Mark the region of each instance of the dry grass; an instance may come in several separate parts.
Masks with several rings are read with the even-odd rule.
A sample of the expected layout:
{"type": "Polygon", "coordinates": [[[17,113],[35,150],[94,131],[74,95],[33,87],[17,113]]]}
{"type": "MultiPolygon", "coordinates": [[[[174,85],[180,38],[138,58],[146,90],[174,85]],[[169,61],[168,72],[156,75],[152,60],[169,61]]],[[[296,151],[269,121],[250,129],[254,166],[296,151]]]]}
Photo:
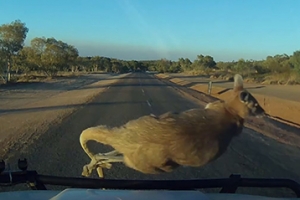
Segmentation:
{"type": "MultiPolygon", "coordinates": [[[[46,76],[45,74],[32,71],[34,72],[32,72],[25,74],[18,75],[16,74],[12,74],[10,83],[18,83],[23,82],[21,83],[36,82],[40,82],[49,80],[54,79],[60,78],[77,77],[86,74],[102,73],[104,73],[99,71],[97,72],[87,72],[83,71],[77,72],[59,72],[54,76],[46,76]]],[[[0,84],[5,84],[4,80],[3,79],[2,83],[0,79],[0,84]]]]}
{"type": "Polygon", "coordinates": [[[260,74],[252,72],[252,73],[245,73],[229,71],[215,70],[190,70],[192,71],[188,71],[184,72],[185,74],[198,76],[199,75],[206,75],[211,77],[209,78],[216,79],[229,80],[233,81],[233,78],[236,73],[238,73],[242,75],[246,83],[255,83],[264,84],[269,85],[267,84],[284,85],[293,85],[300,84],[300,74],[294,71],[272,74],[260,74]]]}
{"type": "Polygon", "coordinates": [[[214,74],[214,71],[210,69],[205,69],[207,70],[193,70],[182,72],[188,75],[196,75],[194,76],[202,75],[206,75],[208,76],[212,74],[213,72],[214,74]]]}
{"type": "Polygon", "coordinates": [[[300,74],[299,74],[295,72],[289,72],[291,73],[286,73],[274,74],[266,76],[264,81],[263,84],[274,84],[287,85],[291,85],[300,84],[300,74]]]}

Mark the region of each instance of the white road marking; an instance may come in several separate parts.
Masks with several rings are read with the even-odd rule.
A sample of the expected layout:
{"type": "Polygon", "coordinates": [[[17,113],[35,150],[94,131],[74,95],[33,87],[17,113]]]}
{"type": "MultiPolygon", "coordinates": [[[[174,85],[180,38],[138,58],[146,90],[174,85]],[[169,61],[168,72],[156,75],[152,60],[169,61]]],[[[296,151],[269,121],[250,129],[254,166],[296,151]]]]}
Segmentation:
{"type": "MultiPolygon", "coordinates": [[[[152,107],[152,106],[148,100],[146,100],[147,103],[150,108],[152,107]]],[[[145,93],[142,87],[141,89],[143,94],[145,97],[145,93]]],[[[139,79],[140,86],[142,86],[140,76],[139,79]]]]}
{"type": "Polygon", "coordinates": [[[147,99],[147,103],[150,108],[151,106],[151,105],[147,99]]]}

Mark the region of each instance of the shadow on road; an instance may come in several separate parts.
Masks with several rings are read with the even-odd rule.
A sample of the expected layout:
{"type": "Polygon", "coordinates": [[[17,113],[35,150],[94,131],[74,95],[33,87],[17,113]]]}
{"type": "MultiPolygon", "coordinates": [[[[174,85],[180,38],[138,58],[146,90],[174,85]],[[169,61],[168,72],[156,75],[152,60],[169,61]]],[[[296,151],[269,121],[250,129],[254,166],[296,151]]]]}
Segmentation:
{"type": "MultiPolygon", "coordinates": [[[[136,76],[132,77],[134,76],[130,76],[120,77],[116,79],[123,80],[129,80],[127,79],[136,80],[140,80],[138,79],[143,80],[150,80],[148,79],[153,80],[153,78],[156,78],[154,77],[149,74],[151,76],[145,76],[139,77],[141,76],[136,76]]],[[[115,79],[117,78],[106,78],[106,80],[115,79]]]]}
{"type": "MultiPolygon", "coordinates": [[[[36,90],[55,90],[66,91],[81,88],[102,80],[114,80],[118,79],[121,80],[132,79],[137,80],[141,79],[145,80],[150,79],[152,80],[153,78],[152,76],[135,77],[130,76],[128,77],[116,77],[124,74],[110,74],[110,77],[93,77],[93,73],[88,75],[83,75],[76,77],[61,77],[50,80],[46,80],[39,82],[25,82],[11,83],[4,85],[0,85],[0,92],[2,92],[14,90],[27,90],[31,91],[36,90]]],[[[21,92],[23,91],[19,91],[17,92],[21,92]]]]}
{"type": "Polygon", "coordinates": [[[175,75],[172,75],[172,78],[210,78],[210,76],[208,75],[204,75],[192,76],[194,75],[188,76],[183,76],[177,75],[179,76],[175,75]]]}
{"type": "MultiPolygon", "coordinates": [[[[54,110],[58,110],[72,108],[98,106],[120,105],[123,104],[147,104],[147,101],[121,101],[119,102],[110,102],[92,103],[87,103],[89,104],[84,103],[80,104],[64,105],[51,106],[37,107],[28,108],[10,109],[0,109],[0,116],[2,116],[8,114],[24,113],[33,112],[47,111],[54,110]]],[[[160,101],[160,103],[169,103],[169,101],[160,101]]],[[[181,102],[182,101],[177,101],[179,102],[181,102]]],[[[175,102],[177,102],[176,101],[172,101],[175,102]]]]}
{"type": "MultiPolygon", "coordinates": [[[[191,87],[197,84],[199,84],[208,85],[209,81],[192,81],[194,82],[187,81],[191,83],[185,84],[186,87],[191,87]]],[[[227,81],[223,81],[221,82],[212,82],[212,83],[214,87],[214,83],[227,83],[227,81]]]]}
{"type": "MultiPolygon", "coordinates": [[[[191,87],[196,85],[199,84],[207,85],[208,88],[208,81],[199,81],[197,82],[192,82],[184,85],[184,87],[191,87]]],[[[266,87],[267,86],[258,86],[254,87],[245,87],[245,89],[258,89],[266,87]]],[[[225,87],[223,88],[225,89],[218,93],[220,94],[225,92],[233,88],[234,87],[225,87]]],[[[219,82],[213,82],[213,86],[221,87],[222,86],[214,85],[214,83],[218,83],[217,84],[227,83],[231,81],[221,81],[219,82]]],[[[179,87],[181,86],[179,85],[178,85],[179,87]]]]}
{"type": "Polygon", "coordinates": [[[120,84],[116,83],[116,84],[107,85],[99,86],[88,86],[81,88],[79,88],[79,90],[92,89],[103,88],[107,88],[109,86],[110,88],[119,87],[136,87],[136,89],[140,89],[138,88],[139,86],[146,87],[168,87],[168,86],[163,84],[157,83],[158,84],[154,83],[155,84],[151,83],[147,84],[143,83],[143,84],[138,83],[122,84],[124,83],[120,84]]]}
{"type": "Polygon", "coordinates": [[[245,87],[245,89],[258,89],[266,87],[267,86],[258,86],[254,87],[245,87]]]}
{"type": "Polygon", "coordinates": [[[283,119],[278,117],[274,117],[274,119],[273,119],[269,118],[265,118],[266,122],[267,122],[279,128],[283,131],[287,132],[287,133],[291,132],[289,133],[296,133],[296,135],[300,136],[300,131],[299,124],[294,123],[288,120],[283,119]],[[291,124],[292,124],[292,126],[283,122],[279,121],[277,121],[280,120],[287,122],[291,124]],[[277,119],[278,119],[278,120],[274,120],[277,119]]]}

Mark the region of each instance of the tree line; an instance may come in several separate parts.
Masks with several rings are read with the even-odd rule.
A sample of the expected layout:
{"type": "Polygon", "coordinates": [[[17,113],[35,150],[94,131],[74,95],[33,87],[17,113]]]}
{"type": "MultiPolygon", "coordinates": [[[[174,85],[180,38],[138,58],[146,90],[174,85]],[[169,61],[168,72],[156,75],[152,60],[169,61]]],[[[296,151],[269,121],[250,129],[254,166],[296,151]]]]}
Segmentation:
{"type": "Polygon", "coordinates": [[[82,71],[100,71],[120,73],[136,70],[141,70],[145,71],[147,67],[143,62],[139,62],[134,60],[130,61],[126,61],[114,58],[102,57],[101,56],[87,57],[79,56],[79,51],[75,46],[54,38],[37,37],[32,39],[30,42],[30,46],[24,46],[25,39],[29,30],[24,23],[19,20],[16,20],[8,24],[4,24],[0,26],[0,74],[5,74],[6,81],[9,81],[11,73],[24,74],[34,71],[39,73],[43,73],[47,76],[54,76],[61,71],[71,72],[82,71]]]}
{"type": "Polygon", "coordinates": [[[224,62],[215,62],[213,57],[209,55],[197,55],[196,59],[192,61],[187,58],[180,58],[176,61],[165,59],[139,61],[133,60],[127,61],[119,59],[100,56],[95,56],[87,57],[79,56],[79,51],[75,46],[54,38],[37,37],[32,39],[29,46],[24,46],[24,42],[29,30],[24,23],[19,20],[14,21],[0,26],[0,74],[5,74],[5,80],[9,82],[11,72],[19,74],[24,74],[34,72],[42,73],[48,76],[54,76],[60,71],[73,72],[82,71],[91,72],[100,71],[118,73],[122,73],[139,70],[144,71],[156,71],[162,73],[170,72],[172,73],[194,71],[198,71],[209,72],[217,70],[237,72],[243,74],[255,73],[260,74],[280,73],[295,74],[300,75],[300,51],[296,51],[291,55],[284,54],[272,56],[268,56],[263,60],[251,60],[239,59],[238,61],[224,62]]]}

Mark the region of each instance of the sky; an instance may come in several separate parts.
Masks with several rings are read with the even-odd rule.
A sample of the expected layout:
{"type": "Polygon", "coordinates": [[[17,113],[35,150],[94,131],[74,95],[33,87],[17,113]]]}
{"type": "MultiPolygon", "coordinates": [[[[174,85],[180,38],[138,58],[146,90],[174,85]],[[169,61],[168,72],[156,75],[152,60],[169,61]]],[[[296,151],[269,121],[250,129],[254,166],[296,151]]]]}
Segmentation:
{"type": "Polygon", "coordinates": [[[25,43],[27,46],[34,37],[53,37],[76,47],[79,51],[80,56],[102,56],[127,60],[148,60],[165,58],[172,60],[177,60],[181,57],[195,60],[198,54],[213,56],[215,61],[228,61],[237,60],[241,58],[257,60],[265,59],[268,55],[285,54],[292,55],[294,51],[300,50],[300,0],[294,0],[177,0],[51,0],[30,0],[26,1],[18,0],[0,0],[0,25],[13,22],[18,19],[25,23],[29,30],[25,43]]]}

